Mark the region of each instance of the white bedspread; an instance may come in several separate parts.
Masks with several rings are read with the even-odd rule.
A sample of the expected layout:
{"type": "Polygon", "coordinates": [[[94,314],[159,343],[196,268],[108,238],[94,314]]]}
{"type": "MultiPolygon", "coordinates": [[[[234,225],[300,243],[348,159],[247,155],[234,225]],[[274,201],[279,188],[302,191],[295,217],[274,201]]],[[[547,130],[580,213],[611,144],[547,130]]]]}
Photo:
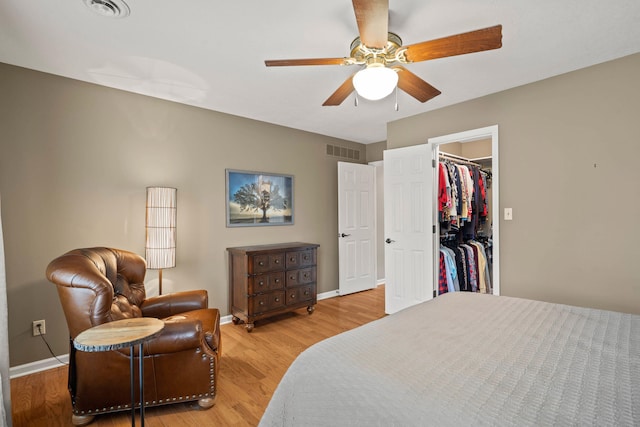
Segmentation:
{"type": "Polygon", "coordinates": [[[306,350],[293,363],[279,385],[261,421],[260,426],[466,426],[491,425],[520,426],[574,425],[621,426],[640,425],[640,316],[505,297],[460,292],[448,294],[323,341],[306,350]]]}

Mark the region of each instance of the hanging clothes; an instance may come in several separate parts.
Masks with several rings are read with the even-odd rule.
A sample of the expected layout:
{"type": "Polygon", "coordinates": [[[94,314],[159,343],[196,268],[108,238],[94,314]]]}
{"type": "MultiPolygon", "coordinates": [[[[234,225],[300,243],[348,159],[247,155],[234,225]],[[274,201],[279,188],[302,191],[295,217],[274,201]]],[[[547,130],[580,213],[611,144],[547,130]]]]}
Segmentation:
{"type": "Polygon", "coordinates": [[[487,223],[488,216],[487,191],[490,172],[482,171],[478,165],[463,161],[444,159],[439,162],[438,175],[438,216],[441,231],[451,233],[447,238],[441,241],[439,259],[440,270],[438,288],[439,294],[458,291],[492,293],[491,273],[491,244],[489,239],[491,227],[487,223]]]}
{"type": "Polygon", "coordinates": [[[486,249],[483,243],[471,240],[464,243],[460,243],[453,241],[445,242],[440,245],[439,266],[439,275],[438,294],[442,294],[447,292],[464,291],[469,292],[492,293],[490,270],[490,261],[486,254],[486,249]]]}
{"type": "Polygon", "coordinates": [[[449,230],[451,226],[461,228],[466,239],[472,239],[477,236],[479,228],[483,230],[488,217],[486,182],[487,173],[482,171],[475,165],[456,164],[449,160],[439,161],[438,178],[438,215],[441,229],[449,230]]]}

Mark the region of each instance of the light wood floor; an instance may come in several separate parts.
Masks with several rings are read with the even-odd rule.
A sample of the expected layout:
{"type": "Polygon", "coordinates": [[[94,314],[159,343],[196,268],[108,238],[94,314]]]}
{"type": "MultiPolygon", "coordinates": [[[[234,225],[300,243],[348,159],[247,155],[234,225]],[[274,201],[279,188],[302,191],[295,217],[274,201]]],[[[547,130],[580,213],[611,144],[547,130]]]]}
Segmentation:
{"type": "MultiPolygon", "coordinates": [[[[309,316],[305,309],[258,322],[252,333],[247,333],[243,326],[230,324],[221,325],[223,355],[220,362],[220,373],[216,405],[208,410],[199,410],[196,404],[177,404],[145,409],[145,424],[150,427],[201,426],[253,426],[257,425],[278,383],[294,359],[305,349],[317,342],[384,316],[384,285],[376,289],[346,296],[327,299],[319,302],[313,315],[309,316]]],[[[34,427],[71,426],[71,404],[67,387],[67,367],[61,367],[11,380],[13,427],[34,427]]],[[[98,416],[90,426],[101,427],[126,427],[131,425],[129,411],[98,416]]],[[[179,366],[175,373],[179,376],[179,366]]]]}

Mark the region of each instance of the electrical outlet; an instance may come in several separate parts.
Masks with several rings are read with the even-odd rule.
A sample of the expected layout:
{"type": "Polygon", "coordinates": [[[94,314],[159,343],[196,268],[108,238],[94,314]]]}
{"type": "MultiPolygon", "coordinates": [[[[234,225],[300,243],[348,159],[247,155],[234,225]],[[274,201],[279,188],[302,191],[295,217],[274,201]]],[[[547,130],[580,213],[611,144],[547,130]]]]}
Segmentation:
{"type": "Polygon", "coordinates": [[[37,336],[46,334],[46,326],[44,318],[43,320],[37,320],[32,322],[32,333],[34,337],[37,336]]]}

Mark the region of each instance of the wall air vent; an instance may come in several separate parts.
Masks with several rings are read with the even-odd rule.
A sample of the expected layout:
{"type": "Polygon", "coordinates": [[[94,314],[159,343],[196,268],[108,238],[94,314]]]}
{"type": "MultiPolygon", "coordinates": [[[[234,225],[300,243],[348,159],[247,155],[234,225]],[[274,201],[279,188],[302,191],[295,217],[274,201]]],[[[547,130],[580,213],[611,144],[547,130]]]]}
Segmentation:
{"type": "Polygon", "coordinates": [[[354,149],[327,144],[326,147],[326,152],[327,156],[335,157],[357,161],[360,160],[360,150],[354,149]]]}

